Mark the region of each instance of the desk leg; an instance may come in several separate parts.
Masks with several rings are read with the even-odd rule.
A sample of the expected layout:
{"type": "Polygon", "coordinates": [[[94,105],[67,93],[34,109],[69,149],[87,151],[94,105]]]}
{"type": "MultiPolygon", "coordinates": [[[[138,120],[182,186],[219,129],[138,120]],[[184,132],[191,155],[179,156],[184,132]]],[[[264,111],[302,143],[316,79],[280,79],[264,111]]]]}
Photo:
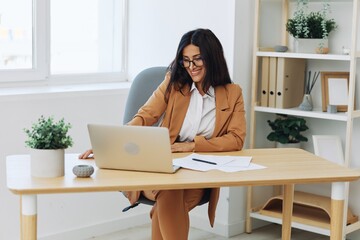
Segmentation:
{"type": "Polygon", "coordinates": [[[334,182],[336,183],[332,183],[331,200],[331,204],[330,233],[330,240],[340,240],[344,239],[344,210],[345,188],[345,183],[343,182],[334,182]]]}
{"type": "Polygon", "coordinates": [[[283,208],[282,215],[282,240],[290,240],[291,238],[291,229],[292,215],[293,209],[294,189],[294,185],[292,184],[286,184],[288,185],[284,185],[284,190],[283,195],[284,193],[283,199],[283,203],[282,210],[283,208]]]}
{"type": "Polygon", "coordinates": [[[21,225],[20,223],[21,229],[21,240],[36,240],[37,238],[37,195],[22,195],[21,198],[21,225]]]}

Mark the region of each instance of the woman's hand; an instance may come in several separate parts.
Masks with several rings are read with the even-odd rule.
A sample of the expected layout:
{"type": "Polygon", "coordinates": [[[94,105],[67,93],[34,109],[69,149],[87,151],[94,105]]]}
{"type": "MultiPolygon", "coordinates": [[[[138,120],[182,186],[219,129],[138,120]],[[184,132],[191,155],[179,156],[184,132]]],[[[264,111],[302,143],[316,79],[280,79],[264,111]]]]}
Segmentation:
{"type": "Polygon", "coordinates": [[[79,155],[79,159],[94,159],[94,157],[92,149],[90,149],[88,150],[83,153],[79,155]]]}
{"type": "Polygon", "coordinates": [[[193,152],[195,148],[195,142],[177,142],[171,145],[171,151],[174,152],[193,152]]]}

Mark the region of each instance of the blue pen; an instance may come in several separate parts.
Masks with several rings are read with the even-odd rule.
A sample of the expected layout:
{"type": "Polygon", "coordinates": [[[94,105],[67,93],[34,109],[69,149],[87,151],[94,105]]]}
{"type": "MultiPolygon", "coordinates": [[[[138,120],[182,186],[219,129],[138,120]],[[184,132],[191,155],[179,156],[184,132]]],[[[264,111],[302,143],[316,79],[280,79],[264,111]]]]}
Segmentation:
{"type": "Polygon", "coordinates": [[[208,161],[195,158],[192,158],[193,162],[194,161],[210,164],[214,165],[218,165],[214,162],[212,162],[208,161]]]}

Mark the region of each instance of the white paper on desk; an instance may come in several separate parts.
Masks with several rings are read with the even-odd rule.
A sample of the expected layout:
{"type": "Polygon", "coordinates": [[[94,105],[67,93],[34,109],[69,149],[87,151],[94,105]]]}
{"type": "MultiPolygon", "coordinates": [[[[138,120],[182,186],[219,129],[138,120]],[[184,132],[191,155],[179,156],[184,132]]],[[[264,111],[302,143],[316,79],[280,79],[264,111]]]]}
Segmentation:
{"type": "Polygon", "coordinates": [[[250,163],[248,167],[242,167],[240,166],[236,167],[222,166],[221,166],[217,169],[224,172],[233,172],[244,171],[257,170],[266,168],[267,167],[258,164],[252,163],[250,163]]]}
{"type": "Polygon", "coordinates": [[[254,165],[250,164],[252,157],[248,156],[222,156],[208,155],[196,154],[194,153],[182,158],[178,158],[173,160],[173,164],[185,168],[201,171],[207,171],[216,169],[227,172],[232,172],[257,169],[256,167],[260,165],[254,165]],[[204,163],[192,160],[192,158],[195,158],[211,162],[216,163],[216,165],[212,164],[204,163]]]}

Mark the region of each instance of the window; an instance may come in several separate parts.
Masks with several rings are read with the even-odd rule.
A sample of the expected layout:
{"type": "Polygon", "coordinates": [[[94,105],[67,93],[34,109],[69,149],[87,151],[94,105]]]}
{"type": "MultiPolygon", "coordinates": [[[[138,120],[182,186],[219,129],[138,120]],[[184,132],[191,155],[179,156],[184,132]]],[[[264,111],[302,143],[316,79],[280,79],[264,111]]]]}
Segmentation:
{"type": "Polygon", "coordinates": [[[119,79],[125,79],[126,53],[127,0],[6,0],[0,2],[0,81],[7,82],[42,80],[56,82],[72,80],[99,81],[119,79]]]}
{"type": "Polygon", "coordinates": [[[21,0],[8,1],[10,0],[0,2],[0,47],[1,54],[0,57],[0,70],[9,69],[28,69],[32,68],[32,24],[31,7],[32,9],[31,1],[21,0]],[[20,8],[17,6],[23,6],[20,8]]]}

